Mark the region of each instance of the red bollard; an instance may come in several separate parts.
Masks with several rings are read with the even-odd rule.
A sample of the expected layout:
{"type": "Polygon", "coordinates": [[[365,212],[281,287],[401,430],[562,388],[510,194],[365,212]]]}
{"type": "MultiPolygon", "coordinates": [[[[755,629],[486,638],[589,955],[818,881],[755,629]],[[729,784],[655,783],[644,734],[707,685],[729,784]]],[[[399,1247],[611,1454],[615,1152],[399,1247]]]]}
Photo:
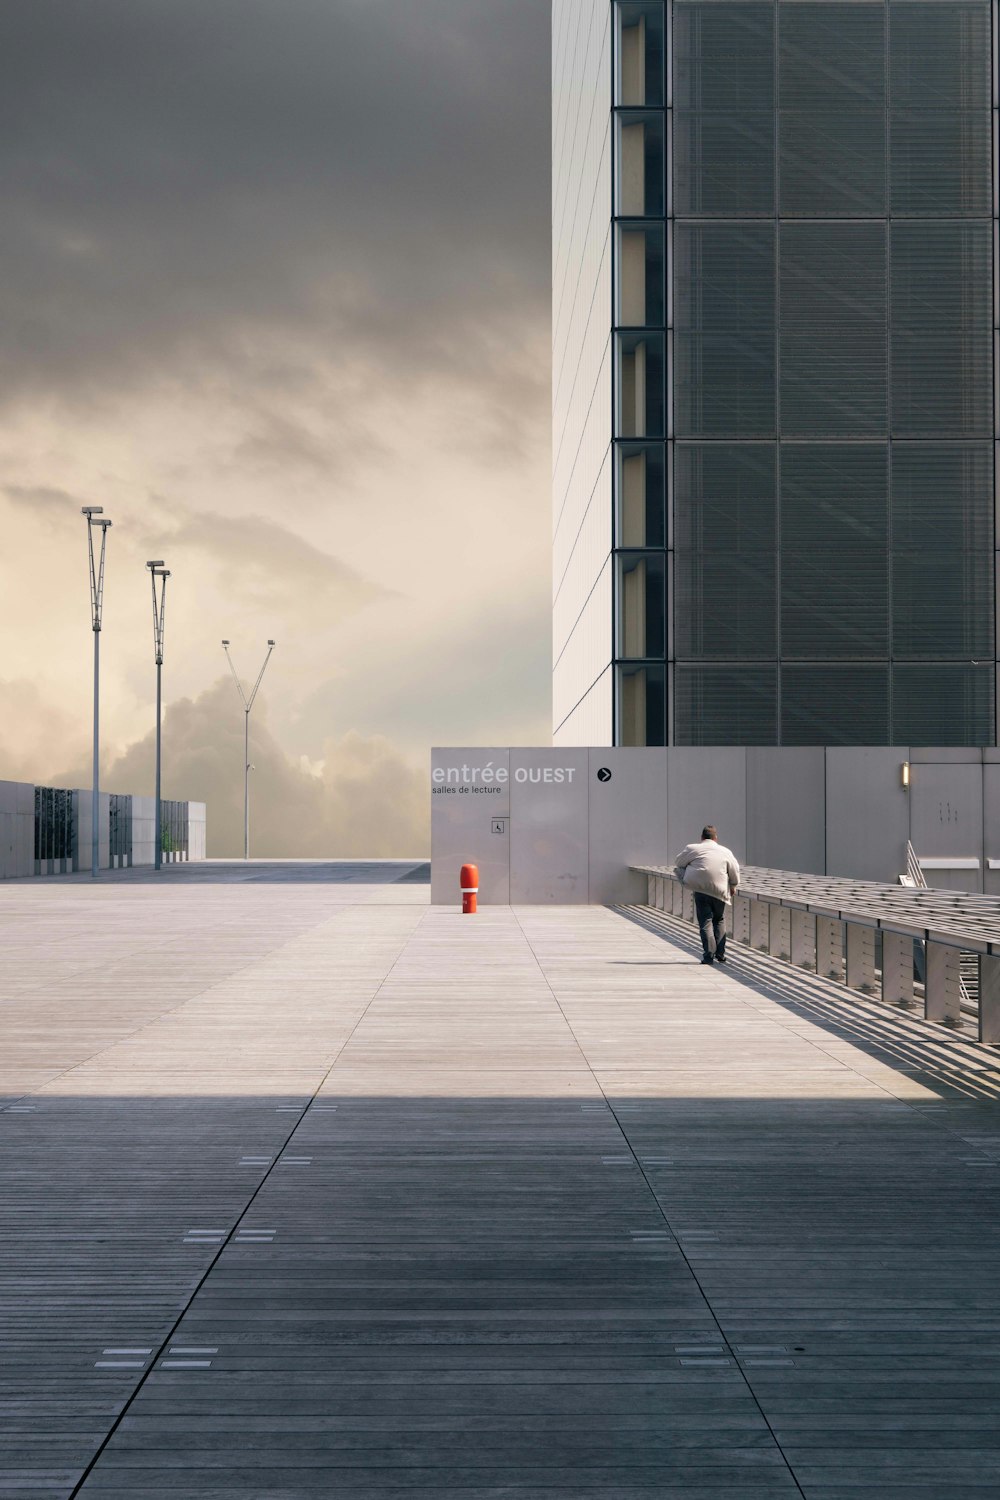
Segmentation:
{"type": "Polygon", "coordinates": [[[478,866],[471,864],[466,864],[461,867],[460,882],[462,897],[462,908],[463,914],[475,914],[477,910],[477,900],[479,880],[478,866]]]}

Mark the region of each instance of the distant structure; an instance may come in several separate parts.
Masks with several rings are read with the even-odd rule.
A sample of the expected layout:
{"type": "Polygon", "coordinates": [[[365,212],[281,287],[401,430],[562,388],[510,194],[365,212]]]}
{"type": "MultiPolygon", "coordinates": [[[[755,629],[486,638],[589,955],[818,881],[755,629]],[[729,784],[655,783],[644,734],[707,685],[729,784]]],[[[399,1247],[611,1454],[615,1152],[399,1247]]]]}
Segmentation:
{"type": "Polygon", "coordinates": [[[994,522],[996,194],[992,157],[995,88],[990,0],[642,0],[553,0],[554,741],[564,745],[996,745],[995,526],[994,522]]]}
{"type": "MultiPolygon", "coordinates": [[[[92,830],[92,799],[90,789],[55,788],[0,780],[0,879],[70,873],[91,867],[92,830]]],[[[98,799],[98,869],[155,866],[157,844],[156,798],[101,792],[98,799]]],[[[166,864],[206,858],[206,807],[204,803],[162,799],[159,836],[160,860],[166,864]]]]}

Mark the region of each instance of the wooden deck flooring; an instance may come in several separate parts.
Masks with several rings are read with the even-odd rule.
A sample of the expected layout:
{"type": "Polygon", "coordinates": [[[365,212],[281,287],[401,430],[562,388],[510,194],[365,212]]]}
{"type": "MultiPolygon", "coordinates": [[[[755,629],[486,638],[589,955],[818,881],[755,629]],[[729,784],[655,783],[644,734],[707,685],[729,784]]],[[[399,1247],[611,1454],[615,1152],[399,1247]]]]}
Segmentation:
{"type": "Polygon", "coordinates": [[[690,930],[645,909],[488,908],[474,918],[427,905],[427,887],[398,867],[172,867],[159,877],[5,883],[0,898],[0,1497],[218,1500],[557,1500],[961,1500],[1000,1493],[1000,1067],[996,1053],[767,959],[734,951],[726,971],[697,965],[690,930]]]}

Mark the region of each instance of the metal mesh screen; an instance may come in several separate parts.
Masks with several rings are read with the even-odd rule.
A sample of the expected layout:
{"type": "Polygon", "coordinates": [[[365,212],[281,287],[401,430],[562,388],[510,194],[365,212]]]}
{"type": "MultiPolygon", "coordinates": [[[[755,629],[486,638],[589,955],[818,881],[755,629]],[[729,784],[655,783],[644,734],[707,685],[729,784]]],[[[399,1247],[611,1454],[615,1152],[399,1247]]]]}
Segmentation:
{"type": "Polygon", "coordinates": [[[737,665],[679,666],[675,668],[674,715],[675,743],[683,745],[763,745],[776,743],[776,670],[774,666],[743,666],[737,665]]]}
{"type": "Polygon", "coordinates": [[[885,665],[820,663],[782,667],[781,743],[792,745],[869,745],[889,743],[889,670],[885,665]]]}
{"type": "Polygon", "coordinates": [[[818,216],[876,214],[885,211],[885,10],[879,5],[785,3],[779,6],[780,213],[818,216]]]}
{"type": "Polygon", "coordinates": [[[740,225],[679,225],[675,229],[675,411],[679,435],[749,436],[773,434],[775,427],[774,399],[775,369],[774,228],[769,224],[748,223],[740,225]]]}

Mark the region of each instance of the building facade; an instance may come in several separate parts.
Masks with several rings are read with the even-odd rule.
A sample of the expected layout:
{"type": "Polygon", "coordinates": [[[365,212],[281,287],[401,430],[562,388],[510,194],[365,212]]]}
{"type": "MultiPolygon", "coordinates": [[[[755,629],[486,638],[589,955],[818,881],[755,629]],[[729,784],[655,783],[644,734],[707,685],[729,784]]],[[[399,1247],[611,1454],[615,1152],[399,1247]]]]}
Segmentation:
{"type": "MultiPolygon", "coordinates": [[[[55,788],[0,780],[0,879],[65,874],[91,868],[92,836],[92,797],[90,789],[55,788]]],[[[156,798],[103,792],[99,794],[98,864],[101,870],[154,865],[156,849],[156,798]]],[[[204,803],[161,799],[159,836],[162,861],[177,862],[206,859],[206,807],[204,803]]]]}
{"type": "Polygon", "coordinates": [[[557,744],[688,745],[996,745],[996,559],[997,11],[991,0],[553,0],[554,737],[557,744]]]}

